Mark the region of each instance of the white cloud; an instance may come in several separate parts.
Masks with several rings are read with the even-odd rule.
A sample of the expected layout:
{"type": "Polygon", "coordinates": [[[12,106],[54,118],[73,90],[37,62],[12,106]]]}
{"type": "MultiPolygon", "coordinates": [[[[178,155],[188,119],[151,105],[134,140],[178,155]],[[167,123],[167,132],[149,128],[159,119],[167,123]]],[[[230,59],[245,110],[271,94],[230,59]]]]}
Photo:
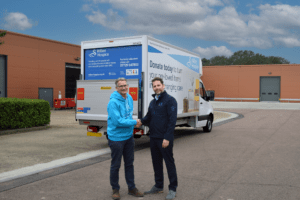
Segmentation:
{"type": "Polygon", "coordinates": [[[119,16],[117,12],[115,12],[111,9],[109,9],[106,15],[102,13],[99,11],[92,11],[92,14],[86,16],[88,20],[94,23],[95,24],[99,24],[105,27],[107,27],[116,30],[122,30],[124,27],[124,20],[119,16]]]}
{"type": "Polygon", "coordinates": [[[289,38],[285,37],[276,37],[275,39],[274,37],[274,42],[275,40],[276,44],[285,46],[289,47],[300,46],[300,40],[298,38],[292,37],[289,38]]]}
{"type": "MultiPolygon", "coordinates": [[[[213,9],[209,8],[208,5],[217,5],[222,4],[220,0],[209,1],[207,0],[202,1],[192,0],[151,0],[153,1],[145,0],[107,0],[112,6],[114,10],[119,10],[127,14],[125,17],[127,21],[126,28],[138,27],[136,25],[149,27],[151,29],[152,26],[162,28],[166,26],[168,27],[173,26],[177,26],[181,24],[189,24],[193,23],[195,18],[205,18],[205,16],[213,11],[213,9]]],[[[104,0],[94,0],[94,2],[102,3],[104,0]]]]}
{"type": "Polygon", "coordinates": [[[106,26],[107,23],[106,22],[107,18],[105,14],[104,14],[99,11],[92,11],[92,14],[90,15],[85,16],[87,17],[89,21],[93,22],[95,24],[99,24],[103,26],[106,26]]]}
{"type": "Polygon", "coordinates": [[[280,5],[276,5],[272,6],[268,4],[264,5],[262,5],[258,8],[261,10],[260,19],[267,19],[265,20],[273,25],[278,25],[282,27],[283,26],[287,28],[290,28],[295,26],[299,27],[300,25],[300,6],[280,5]]]}
{"type": "Polygon", "coordinates": [[[298,30],[300,27],[300,6],[280,5],[272,5],[267,4],[259,6],[260,11],[260,15],[250,15],[249,18],[248,25],[249,35],[256,39],[257,43],[252,46],[257,46],[258,43],[268,46],[273,45],[273,40],[277,45],[280,40],[280,45],[288,47],[300,46],[298,41],[291,45],[291,39],[299,41],[299,35],[295,35],[292,30],[298,30]]]}
{"type": "Polygon", "coordinates": [[[12,29],[23,30],[27,29],[32,28],[33,24],[30,19],[28,19],[26,15],[22,13],[18,12],[10,12],[12,13],[8,13],[4,18],[5,24],[4,23],[4,28],[9,29],[7,30],[12,29]]]}
{"type": "Polygon", "coordinates": [[[213,47],[204,48],[198,47],[193,50],[198,53],[199,53],[201,58],[203,58],[210,59],[211,57],[218,56],[223,56],[230,57],[233,53],[232,51],[228,49],[224,46],[216,47],[218,46],[211,46],[213,47]]]}
{"type": "Polygon", "coordinates": [[[117,30],[131,30],[143,34],[173,34],[213,41],[224,41],[233,46],[238,47],[246,47],[269,48],[277,44],[290,47],[296,46],[300,46],[298,42],[300,38],[300,36],[292,32],[300,29],[300,6],[280,5],[273,5],[265,4],[258,7],[259,11],[258,15],[251,14],[247,15],[239,13],[234,7],[226,6],[230,0],[134,0],[93,0],[94,3],[109,3],[113,7],[105,14],[95,9],[97,5],[83,8],[86,10],[92,9],[87,16],[88,20],[94,23],[99,24],[105,27],[117,30]],[[222,6],[219,12],[214,8],[222,6]],[[291,42],[291,38],[295,38],[296,42],[291,42]]]}
{"type": "Polygon", "coordinates": [[[201,39],[208,40],[224,40],[230,43],[231,40],[235,40],[237,36],[240,37],[245,37],[247,34],[247,24],[242,20],[238,17],[238,13],[236,11],[233,7],[226,7],[220,11],[218,15],[212,15],[208,16],[203,20],[196,20],[192,25],[188,27],[191,36],[196,36],[201,39]]]}

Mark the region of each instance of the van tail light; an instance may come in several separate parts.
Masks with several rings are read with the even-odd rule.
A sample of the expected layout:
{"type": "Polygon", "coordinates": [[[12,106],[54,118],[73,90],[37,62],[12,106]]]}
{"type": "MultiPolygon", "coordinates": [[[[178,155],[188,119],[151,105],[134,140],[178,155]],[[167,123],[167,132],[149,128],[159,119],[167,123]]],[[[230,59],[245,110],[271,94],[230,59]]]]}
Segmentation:
{"type": "Polygon", "coordinates": [[[97,127],[87,126],[87,130],[88,132],[92,132],[97,133],[98,132],[97,127]]]}
{"type": "Polygon", "coordinates": [[[84,88],[77,88],[77,100],[84,100],[84,88]]]}
{"type": "Polygon", "coordinates": [[[138,99],[138,88],[136,87],[130,87],[129,89],[129,93],[131,96],[133,100],[133,101],[137,101],[138,99]]]}
{"type": "Polygon", "coordinates": [[[142,129],[134,129],[133,134],[136,135],[144,135],[144,130],[142,129]]]}

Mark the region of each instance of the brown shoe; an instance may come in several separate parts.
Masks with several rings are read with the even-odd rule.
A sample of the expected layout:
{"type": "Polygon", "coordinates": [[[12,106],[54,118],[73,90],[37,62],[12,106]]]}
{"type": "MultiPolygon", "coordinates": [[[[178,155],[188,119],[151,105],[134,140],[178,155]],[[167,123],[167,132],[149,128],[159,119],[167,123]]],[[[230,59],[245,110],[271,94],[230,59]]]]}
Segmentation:
{"type": "Polygon", "coordinates": [[[135,196],[136,197],[143,197],[144,195],[145,194],[139,191],[137,190],[139,189],[135,188],[131,190],[128,190],[128,194],[131,195],[135,196]]]}
{"type": "Polygon", "coordinates": [[[118,189],[113,189],[112,199],[113,198],[115,200],[120,200],[120,196],[119,191],[118,189]]]}

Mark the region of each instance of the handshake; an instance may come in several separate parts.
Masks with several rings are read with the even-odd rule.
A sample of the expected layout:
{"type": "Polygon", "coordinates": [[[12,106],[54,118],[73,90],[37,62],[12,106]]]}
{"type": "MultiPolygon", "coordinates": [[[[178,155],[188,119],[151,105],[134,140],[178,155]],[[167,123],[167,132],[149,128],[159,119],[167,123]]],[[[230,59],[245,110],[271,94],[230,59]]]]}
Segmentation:
{"type": "Polygon", "coordinates": [[[138,128],[142,126],[142,123],[140,119],[135,120],[137,121],[137,125],[136,123],[135,127],[138,128]]]}

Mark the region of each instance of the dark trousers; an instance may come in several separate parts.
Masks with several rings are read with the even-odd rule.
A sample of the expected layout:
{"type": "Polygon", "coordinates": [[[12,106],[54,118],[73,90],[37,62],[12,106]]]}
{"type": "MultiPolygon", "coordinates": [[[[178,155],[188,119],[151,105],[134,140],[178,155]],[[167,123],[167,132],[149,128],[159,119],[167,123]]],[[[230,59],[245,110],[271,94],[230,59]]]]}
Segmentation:
{"type": "Polygon", "coordinates": [[[130,139],[123,141],[114,141],[108,140],[108,143],[110,147],[111,151],[111,155],[112,161],[111,159],[110,176],[110,183],[112,187],[112,189],[120,189],[119,180],[119,170],[121,165],[122,155],[124,160],[125,174],[125,178],[129,189],[131,190],[135,188],[134,177],[134,168],[133,164],[134,160],[134,140],[132,136],[130,139]]]}
{"type": "Polygon", "coordinates": [[[170,183],[169,186],[169,190],[177,191],[176,190],[177,186],[178,186],[176,169],[175,165],[175,161],[173,157],[173,141],[169,141],[169,146],[166,148],[162,148],[162,145],[163,139],[154,138],[150,138],[150,144],[152,160],[154,172],[155,182],[155,187],[162,189],[163,189],[164,185],[163,163],[164,159],[166,166],[170,183]]]}

